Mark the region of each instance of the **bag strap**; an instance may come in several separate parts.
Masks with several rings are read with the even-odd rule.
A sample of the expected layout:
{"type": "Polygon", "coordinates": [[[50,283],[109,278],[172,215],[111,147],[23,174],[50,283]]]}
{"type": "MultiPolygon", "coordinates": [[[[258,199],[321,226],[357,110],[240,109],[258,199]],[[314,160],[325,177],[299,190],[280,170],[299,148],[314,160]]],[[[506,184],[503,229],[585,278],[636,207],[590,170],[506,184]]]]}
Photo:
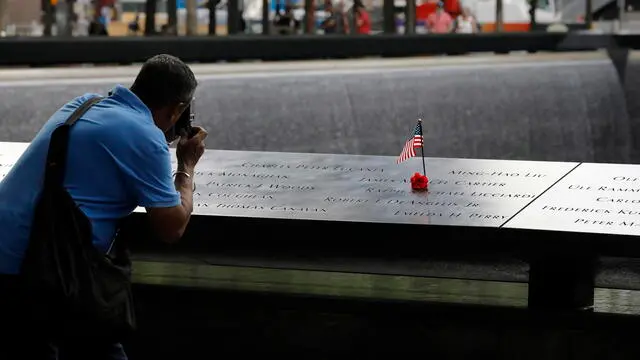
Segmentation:
{"type": "Polygon", "coordinates": [[[57,187],[61,187],[63,183],[66,166],[68,147],[69,133],[71,126],[75,124],[77,120],[81,118],[92,106],[103,100],[103,97],[98,96],[90,99],[77,108],[69,117],[64,124],[56,128],[52,133],[47,156],[44,180],[44,184],[45,188],[57,187]]]}

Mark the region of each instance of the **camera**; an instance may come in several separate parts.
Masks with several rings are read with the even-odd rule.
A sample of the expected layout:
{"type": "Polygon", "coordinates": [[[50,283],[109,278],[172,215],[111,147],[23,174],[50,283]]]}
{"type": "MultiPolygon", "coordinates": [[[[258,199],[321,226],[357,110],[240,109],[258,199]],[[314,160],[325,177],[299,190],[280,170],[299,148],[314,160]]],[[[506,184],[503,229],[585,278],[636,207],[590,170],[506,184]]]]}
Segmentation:
{"type": "Polygon", "coordinates": [[[173,127],[168,130],[165,134],[166,139],[168,143],[175,141],[178,137],[185,136],[189,137],[189,138],[193,136],[193,129],[192,125],[195,118],[195,115],[193,111],[193,101],[185,109],[182,113],[180,117],[173,127]]]}

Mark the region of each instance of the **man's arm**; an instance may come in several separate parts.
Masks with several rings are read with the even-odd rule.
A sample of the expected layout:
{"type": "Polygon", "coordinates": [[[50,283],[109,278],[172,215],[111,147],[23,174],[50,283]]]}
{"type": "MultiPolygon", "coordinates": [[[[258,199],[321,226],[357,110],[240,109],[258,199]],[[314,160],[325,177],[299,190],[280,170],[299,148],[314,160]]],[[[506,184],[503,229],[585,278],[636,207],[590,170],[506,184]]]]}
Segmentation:
{"type": "Polygon", "coordinates": [[[204,151],[204,145],[203,141],[207,134],[203,129],[194,127],[197,132],[192,138],[180,140],[177,150],[178,166],[174,181],[171,172],[171,164],[169,150],[163,139],[158,139],[156,143],[150,144],[148,148],[132,150],[133,154],[128,161],[129,165],[123,167],[127,176],[128,181],[137,199],[138,205],[146,208],[152,228],[160,240],[169,243],[177,242],[183,235],[193,210],[193,178],[195,166],[204,151]]]}
{"type": "Polygon", "coordinates": [[[194,168],[190,169],[184,166],[179,166],[175,176],[174,186],[180,195],[180,205],[172,207],[147,207],[146,210],[150,217],[150,222],[153,229],[158,236],[163,242],[174,243],[178,241],[183,235],[189,221],[193,208],[193,182],[194,168]]]}
{"type": "Polygon", "coordinates": [[[170,243],[177,242],[183,235],[191,216],[193,209],[193,184],[194,170],[197,163],[204,152],[205,147],[204,140],[207,136],[207,132],[200,127],[193,127],[195,134],[190,138],[181,137],[176,149],[176,155],[178,164],[173,185],[179,194],[179,205],[171,208],[155,207],[147,207],[147,211],[151,219],[152,226],[162,241],[170,243]]]}

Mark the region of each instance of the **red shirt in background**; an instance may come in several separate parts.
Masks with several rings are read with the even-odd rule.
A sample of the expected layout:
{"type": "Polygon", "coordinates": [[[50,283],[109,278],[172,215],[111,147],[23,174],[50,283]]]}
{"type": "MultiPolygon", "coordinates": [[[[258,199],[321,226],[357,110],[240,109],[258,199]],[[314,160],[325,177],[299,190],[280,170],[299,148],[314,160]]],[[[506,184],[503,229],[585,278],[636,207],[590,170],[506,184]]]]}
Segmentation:
{"type": "Polygon", "coordinates": [[[371,28],[370,20],[369,15],[366,10],[362,9],[358,10],[357,20],[359,20],[357,24],[356,23],[357,33],[360,34],[370,34],[371,28]]]}
{"type": "Polygon", "coordinates": [[[416,19],[426,21],[429,15],[435,12],[437,8],[437,3],[435,2],[425,2],[425,3],[416,7],[416,19]]]}
{"type": "Polygon", "coordinates": [[[453,24],[453,19],[445,10],[440,12],[433,13],[428,16],[426,24],[427,24],[427,29],[432,33],[447,33],[451,32],[451,28],[453,24]]]}
{"type": "Polygon", "coordinates": [[[444,0],[444,10],[447,12],[454,18],[461,14],[461,7],[459,1],[460,0],[444,0]]]}
{"type": "MultiPolygon", "coordinates": [[[[438,0],[429,0],[416,7],[416,19],[420,21],[426,21],[430,15],[437,11],[438,0]]],[[[454,19],[461,14],[461,8],[459,0],[444,0],[444,10],[454,19]]]]}

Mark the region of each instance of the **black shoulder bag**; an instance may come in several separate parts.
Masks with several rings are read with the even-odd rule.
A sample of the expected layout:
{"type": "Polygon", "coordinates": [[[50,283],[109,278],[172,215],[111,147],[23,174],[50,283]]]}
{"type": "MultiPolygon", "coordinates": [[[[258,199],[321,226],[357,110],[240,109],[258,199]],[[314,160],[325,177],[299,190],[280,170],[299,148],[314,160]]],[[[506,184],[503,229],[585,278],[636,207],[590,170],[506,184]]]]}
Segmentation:
{"type": "Polygon", "coordinates": [[[87,110],[103,99],[98,97],[89,100],[77,109],[64,124],[55,129],[52,134],[47,156],[43,190],[36,205],[29,244],[21,269],[21,281],[29,299],[28,306],[39,327],[56,338],[99,337],[121,342],[136,327],[131,290],[131,263],[128,252],[122,241],[115,239],[107,255],[95,248],[92,242],[92,226],[90,221],[77,205],[63,185],[67,157],[70,128],[87,110]]]}

